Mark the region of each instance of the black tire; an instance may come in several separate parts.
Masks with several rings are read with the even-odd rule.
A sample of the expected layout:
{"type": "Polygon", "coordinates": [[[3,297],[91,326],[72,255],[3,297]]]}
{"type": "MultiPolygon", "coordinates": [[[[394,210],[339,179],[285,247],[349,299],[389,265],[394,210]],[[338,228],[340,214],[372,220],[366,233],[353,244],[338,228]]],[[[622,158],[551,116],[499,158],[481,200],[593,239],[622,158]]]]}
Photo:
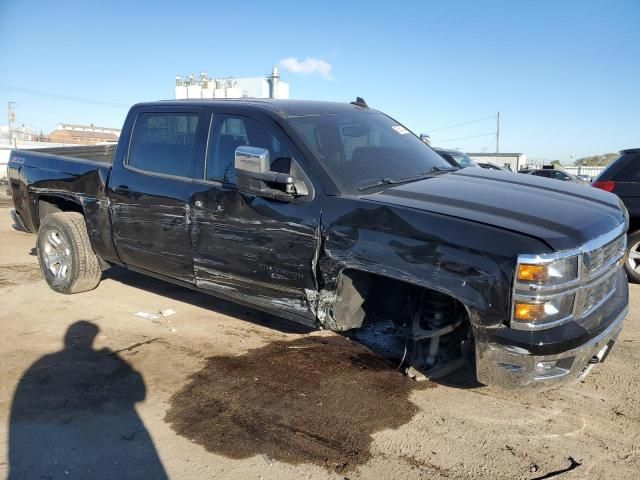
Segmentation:
{"type": "Polygon", "coordinates": [[[61,212],[47,215],[40,226],[37,238],[37,253],[41,270],[47,283],[54,291],[65,294],[78,293],[94,289],[99,283],[101,276],[101,269],[99,261],[91,246],[84,218],[80,213],[72,212],[61,212]]]}
{"type": "Polygon", "coordinates": [[[630,233],[628,236],[628,241],[627,252],[624,265],[629,281],[635,283],[640,283],[640,258],[632,258],[640,254],[640,230],[630,233]]]}

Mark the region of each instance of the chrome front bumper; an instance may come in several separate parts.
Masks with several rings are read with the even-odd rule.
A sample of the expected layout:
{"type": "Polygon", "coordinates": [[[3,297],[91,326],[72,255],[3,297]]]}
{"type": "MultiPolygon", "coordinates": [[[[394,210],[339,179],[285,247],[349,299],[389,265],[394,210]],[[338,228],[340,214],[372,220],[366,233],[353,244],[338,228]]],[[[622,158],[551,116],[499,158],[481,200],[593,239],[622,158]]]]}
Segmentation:
{"type": "Polygon", "coordinates": [[[476,365],[478,381],[486,385],[496,386],[502,388],[517,388],[546,389],[572,383],[584,378],[595,364],[603,360],[609,352],[620,332],[622,327],[622,322],[628,313],[628,306],[625,306],[608,328],[599,335],[580,347],[556,355],[540,356],[531,355],[524,349],[483,342],[476,342],[476,365]]]}

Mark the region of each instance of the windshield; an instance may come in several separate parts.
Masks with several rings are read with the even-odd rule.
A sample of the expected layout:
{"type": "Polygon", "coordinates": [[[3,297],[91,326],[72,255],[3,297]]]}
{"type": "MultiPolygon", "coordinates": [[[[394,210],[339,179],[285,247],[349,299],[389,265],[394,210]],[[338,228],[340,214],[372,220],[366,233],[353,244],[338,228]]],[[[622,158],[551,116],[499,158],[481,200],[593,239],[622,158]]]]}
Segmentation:
{"type": "Polygon", "coordinates": [[[415,135],[384,114],[377,112],[355,112],[347,114],[325,115],[293,118],[289,120],[290,125],[300,135],[307,146],[317,157],[321,165],[343,193],[356,194],[368,185],[379,183],[386,184],[423,175],[428,172],[452,169],[450,165],[415,135]]]}

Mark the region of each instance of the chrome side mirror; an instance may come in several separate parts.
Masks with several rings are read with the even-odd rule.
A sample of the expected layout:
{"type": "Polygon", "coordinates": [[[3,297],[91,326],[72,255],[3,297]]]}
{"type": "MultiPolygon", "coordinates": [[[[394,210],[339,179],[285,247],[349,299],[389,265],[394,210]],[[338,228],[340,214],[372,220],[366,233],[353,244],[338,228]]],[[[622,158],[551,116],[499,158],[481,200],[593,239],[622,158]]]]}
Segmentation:
{"type": "Polygon", "coordinates": [[[294,180],[289,174],[276,172],[271,172],[270,167],[269,150],[262,148],[247,146],[240,146],[236,148],[234,162],[237,187],[240,192],[283,201],[290,201],[294,198],[296,191],[294,180]]]}

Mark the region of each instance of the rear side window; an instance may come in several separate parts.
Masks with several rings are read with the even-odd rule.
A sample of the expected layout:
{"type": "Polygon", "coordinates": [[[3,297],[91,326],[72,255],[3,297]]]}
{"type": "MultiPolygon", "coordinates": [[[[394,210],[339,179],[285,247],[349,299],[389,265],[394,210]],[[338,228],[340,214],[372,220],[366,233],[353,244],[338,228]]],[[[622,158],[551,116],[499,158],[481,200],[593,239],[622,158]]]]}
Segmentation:
{"type": "Polygon", "coordinates": [[[241,146],[250,146],[268,149],[271,166],[271,170],[289,174],[291,161],[291,154],[277,137],[270,132],[268,128],[256,120],[247,117],[226,115],[215,115],[209,136],[209,142],[207,150],[206,173],[206,179],[235,184],[235,150],[241,146]]]}
{"type": "Polygon", "coordinates": [[[625,161],[626,165],[615,175],[614,179],[621,182],[640,182],[640,154],[636,153],[625,153],[619,161],[625,161]]]}
{"type": "Polygon", "coordinates": [[[199,115],[195,113],[143,113],[138,116],[133,130],[128,157],[128,165],[135,168],[149,172],[182,177],[190,177],[190,169],[199,115]]]}

